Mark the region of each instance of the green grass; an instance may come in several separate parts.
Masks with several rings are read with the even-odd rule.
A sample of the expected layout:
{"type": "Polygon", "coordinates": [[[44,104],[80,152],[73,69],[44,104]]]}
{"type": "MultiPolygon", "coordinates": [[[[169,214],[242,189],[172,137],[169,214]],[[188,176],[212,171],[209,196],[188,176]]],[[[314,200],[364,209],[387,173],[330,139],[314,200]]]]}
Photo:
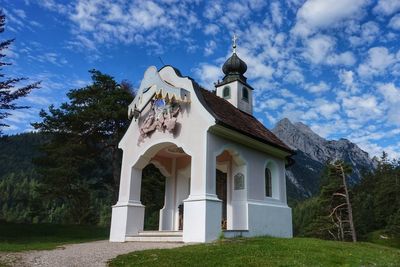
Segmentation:
{"type": "Polygon", "coordinates": [[[110,262],[110,266],[213,266],[400,266],[400,250],[393,248],[367,243],[359,243],[355,244],[351,243],[328,241],[306,238],[301,238],[285,239],[265,237],[257,238],[225,240],[218,242],[209,244],[193,245],[173,249],[153,250],[142,251],[119,256],[110,262]]]}
{"type": "Polygon", "coordinates": [[[109,234],[109,229],[104,227],[91,226],[73,225],[36,224],[22,224],[0,223],[0,251],[6,251],[10,252],[14,251],[35,250],[42,250],[53,249],[62,244],[87,242],[88,241],[107,239],[109,234]]]}
{"type": "Polygon", "coordinates": [[[367,235],[366,240],[368,242],[386,246],[393,247],[400,249],[400,238],[391,236],[385,233],[381,230],[377,230],[379,231],[375,231],[367,235]],[[387,238],[382,238],[382,237],[386,237],[387,238]]]}

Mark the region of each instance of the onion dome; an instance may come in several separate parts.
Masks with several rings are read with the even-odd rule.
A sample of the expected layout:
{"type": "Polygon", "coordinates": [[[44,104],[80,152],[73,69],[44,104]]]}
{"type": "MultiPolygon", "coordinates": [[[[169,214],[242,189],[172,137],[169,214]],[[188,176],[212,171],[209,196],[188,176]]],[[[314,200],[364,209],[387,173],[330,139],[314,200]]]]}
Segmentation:
{"type": "Polygon", "coordinates": [[[236,53],[236,43],[237,37],[238,36],[234,35],[232,41],[233,39],[232,49],[233,47],[233,52],[231,56],[227,59],[222,68],[222,70],[225,75],[222,81],[222,83],[228,83],[233,81],[237,81],[238,80],[244,83],[246,83],[247,78],[243,75],[247,70],[247,66],[245,62],[241,59],[240,59],[236,53]]]}
{"type": "Polygon", "coordinates": [[[246,72],[247,68],[247,66],[245,62],[239,58],[235,52],[234,51],[231,57],[227,59],[222,68],[224,74],[226,75],[233,74],[237,74],[242,75],[246,72]]]}

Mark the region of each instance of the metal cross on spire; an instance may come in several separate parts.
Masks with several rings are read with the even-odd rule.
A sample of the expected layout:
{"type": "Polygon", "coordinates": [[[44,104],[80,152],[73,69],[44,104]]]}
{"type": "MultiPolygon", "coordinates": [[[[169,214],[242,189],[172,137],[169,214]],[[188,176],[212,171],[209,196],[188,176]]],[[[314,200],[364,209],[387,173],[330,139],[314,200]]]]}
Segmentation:
{"type": "Polygon", "coordinates": [[[233,42],[232,46],[233,48],[233,53],[236,53],[236,46],[237,46],[236,42],[238,38],[236,34],[234,33],[232,40],[233,42]]]}

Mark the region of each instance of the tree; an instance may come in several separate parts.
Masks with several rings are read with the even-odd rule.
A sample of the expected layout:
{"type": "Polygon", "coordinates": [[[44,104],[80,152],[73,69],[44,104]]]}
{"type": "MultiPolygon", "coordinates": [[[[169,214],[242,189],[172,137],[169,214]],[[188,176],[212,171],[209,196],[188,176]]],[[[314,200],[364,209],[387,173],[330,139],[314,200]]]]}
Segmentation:
{"type": "Polygon", "coordinates": [[[307,216],[300,216],[304,222],[301,225],[302,229],[296,230],[306,236],[312,236],[325,239],[330,239],[344,241],[350,236],[354,243],[356,240],[356,236],[353,218],[349,191],[347,185],[346,177],[351,173],[351,168],[342,161],[337,161],[333,163],[327,163],[326,167],[323,172],[321,182],[321,188],[319,196],[301,206],[303,213],[307,212],[307,216]]]}
{"type": "Polygon", "coordinates": [[[400,160],[394,160],[390,161],[387,153],[383,152],[378,164],[377,169],[373,172],[365,173],[362,180],[353,189],[355,213],[355,221],[359,235],[365,236],[374,231],[382,231],[392,235],[400,236],[400,160]]]}
{"type": "Polygon", "coordinates": [[[94,203],[99,198],[111,198],[110,202],[116,199],[118,189],[120,170],[120,152],[117,147],[130,122],[127,115],[127,108],[133,99],[133,93],[129,84],[125,82],[119,84],[110,76],[95,70],[90,70],[92,84],[83,88],[71,90],[67,95],[70,102],[61,104],[60,109],[50,105],[48,112],[41,110],[40,115],[44,121],[33,124],[34,128],[51,136],[51,141],[43,147],[44,156],[37,159],[36,163],[42,178],[40,191],[43,196],[53,200],[55,207],[66,206],[69,214],[75,223],[93,223],[92,219],[97,217],[98,208],[93,209],[94,203]]]}
{"type": "MultiPolygon", "coordinates": [[[[5,74],[1,73],[3,66],[9,66],[12,64],[3,61],[6,56],[5,52],[14,41],[14,39],[9,39],[4,41],[0,41],[0,135],[1,133],[1,128],[9,126],[3,121],[10,115],[9,111],[11,110],[28,108],[28,106],[22,106],[17,104],[16,100],[27,95],[34,89],[39,88],[40,82],[29,84],[19,88],[15,88],[17,84],[28,79],[26,78],[8,78],[5,74]]],[[[5,28],[5,16],[0,9],[0,33],[3,33],[5,28]]]]}
{"type": "Polygon", "coordinates": [[[329,216],[331,220],[337,229],[337,233],[329,232],[334,238],[342,241],[346,241],[346,235],[350,234],[353,242],[357,242],[355,229],[353,219],[353,215],[349,192],[346,179],[346,176],[352,172],[351,167],[342,161],[336,161],[335,163],[330,165],[329,167],[332,180],[336,179],[336,180],[340,181],[338,187],[332,194],[330,208],[330,212],[329,216]]]}

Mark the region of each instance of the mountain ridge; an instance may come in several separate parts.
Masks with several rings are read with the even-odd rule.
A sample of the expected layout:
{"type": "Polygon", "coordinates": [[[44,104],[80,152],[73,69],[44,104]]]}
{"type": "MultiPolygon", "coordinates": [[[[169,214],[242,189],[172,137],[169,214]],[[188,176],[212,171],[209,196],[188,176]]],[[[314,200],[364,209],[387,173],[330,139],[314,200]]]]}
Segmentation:
{"type": "Polygon", "coordinates": [[[353,168],[353,172],[349,177],[349,183],[353,184],[359,181],[364,170],[370,171],[376,168],[377,164],[376,159],[370,158],[369,154],[347,139],[343,138],[336,140],[328,140],[320,136],[316,133],[307,125],[301,122],[292,123],[289,119],[285,118],[278,122],[272,130],[273,133],[297,153],[293,158],[297,163],[287,169],[286,174],[288,181],[288,186],[289,196],[296,199],[310,197],[318,192],[322,172],[327,162],[331,162],[337,160],[342,160],[350,164],[353,168]]]}

